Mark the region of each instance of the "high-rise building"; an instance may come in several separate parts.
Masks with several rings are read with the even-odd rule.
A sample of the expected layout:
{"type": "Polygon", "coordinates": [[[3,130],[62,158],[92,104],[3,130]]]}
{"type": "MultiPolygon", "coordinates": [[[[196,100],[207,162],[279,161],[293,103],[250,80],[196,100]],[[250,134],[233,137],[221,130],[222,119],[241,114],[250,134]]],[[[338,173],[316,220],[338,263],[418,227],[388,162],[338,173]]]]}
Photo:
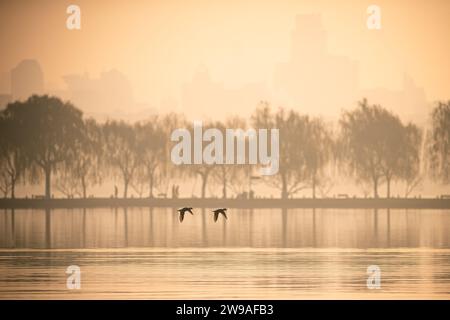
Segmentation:
{"type": "Polygon", "coordinates": [[[34,94],[42,94],[44,90],[44,77],[43,72],[39,63],[35,60],[22,60],[16,67],[11,70],[11,92],[13,100],[25,100],[30,96],[34,94]]]}

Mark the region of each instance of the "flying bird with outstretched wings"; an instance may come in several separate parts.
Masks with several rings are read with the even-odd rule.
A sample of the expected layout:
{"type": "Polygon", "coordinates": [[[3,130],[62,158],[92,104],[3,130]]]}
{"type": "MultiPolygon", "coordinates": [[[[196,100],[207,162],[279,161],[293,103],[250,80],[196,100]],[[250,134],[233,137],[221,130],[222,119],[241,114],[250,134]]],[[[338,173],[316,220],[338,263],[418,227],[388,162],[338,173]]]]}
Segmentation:
{"type": "Polygon", "coordinates": [[[217,209],[212,211],[214,214],[214,221],[215,223],[218,219],[220,213],[221,214],[223,215],[225,219],[227,219],[227,215],[226,214],[227,208],[219,208],[221,209],[217,209]]]}
{"type": "Polygon", "coordinates": [[[178,209],[179,215],[180,224],[184,219],[184,216],[186,212],[192,213],[190,214],[193,215],[193,210],[192,212],[193,208],[191,207],[184,207],[180,209],[178,209]]]}

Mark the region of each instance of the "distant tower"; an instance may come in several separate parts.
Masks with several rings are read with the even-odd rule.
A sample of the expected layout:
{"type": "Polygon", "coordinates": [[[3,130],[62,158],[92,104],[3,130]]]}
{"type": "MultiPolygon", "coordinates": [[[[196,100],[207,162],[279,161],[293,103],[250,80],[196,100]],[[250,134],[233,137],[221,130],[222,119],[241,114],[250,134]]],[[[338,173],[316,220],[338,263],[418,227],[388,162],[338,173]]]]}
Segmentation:
{"type": "Polygon", "coordinates": [[[292,105],[298,106],[304,110],[308,109],[310,113],[328,114],[333,113],[338,114],[342,108],[352,104],[356,99],[355,95],[358,90],[358,63],[347,56],[337,55],[330,52],[327,47],[327,33],[322,22],[321,15],[315,14],[297,15],[291,38],[291,55],[288,61],[279,64],[275,70],[274,81],[274,86],[288,102],[292,105]]]}
{"type": "Polygon", "coordinates": [[[40,64],[35,60],[22,60],[16,67],[11,70],[11,88],[12,98],[15,100],[24,100],[33,94],[42,94],[44,90],[44,79],[42,70],[40,64]]]}
{"type": "Polygon", "coordinates": [[[302,60],[309,59],[313,59],[317,57],[317,55],[322,56],[328,54],[327,41],[327,35],[322,22],[322,18],[320,14],[305,14],[296,16],[295,27],[291,34],[291,56],[294,60],[298,59],[302,60]]]}

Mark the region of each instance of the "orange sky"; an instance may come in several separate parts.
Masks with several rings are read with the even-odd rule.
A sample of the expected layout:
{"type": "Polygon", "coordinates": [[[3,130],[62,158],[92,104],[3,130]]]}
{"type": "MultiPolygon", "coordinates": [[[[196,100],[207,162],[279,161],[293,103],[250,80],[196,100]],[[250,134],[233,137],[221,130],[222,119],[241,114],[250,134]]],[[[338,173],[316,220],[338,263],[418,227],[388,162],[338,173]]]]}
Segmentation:
{"type": "MultiPolygon", "coordinates": [[[[126,1],[96,0],[58,1],[48,0],[30,1],[19,0],[0,2],[0,37],[1,47],[0,72],[8,71],[24,58],[38,59],[43,69],[47,88],[64,89],[63,75],[88,72],[94,78],[101,72],[114,68],[124,73],[131,83],[136,100],[158,107],[167,98],[178,99],[182,85],[191,81],[199,66],[207,66],[212,78],[230,89],[250,83],[263,82],[270,87],[276,65],[289,59],[291,44],[291,33],[294,27],[296,14],[321,13],[323,24],[328,36],[328,49],[330,53],[345,56],[359,63],[359,87],[364,88],[384,87],[391,89],[400,89],[404,71],[411,76],[417,85],[424,88],[428,101],[450,98],[450,37],[450,1],[442,0],[345,1],[231,0],[224,1],[202,0],[126,1]],[[67,6],[72,3],[81,6],[82,26],[81,31],[70,31],[65,28],[67,6]],[[366,8],[371,4],[380,5],[382,12],[382,31],[369,31],[366,26],[366,8]]],[[[334,113],[335,109],[321,111],[334,113]]]]}

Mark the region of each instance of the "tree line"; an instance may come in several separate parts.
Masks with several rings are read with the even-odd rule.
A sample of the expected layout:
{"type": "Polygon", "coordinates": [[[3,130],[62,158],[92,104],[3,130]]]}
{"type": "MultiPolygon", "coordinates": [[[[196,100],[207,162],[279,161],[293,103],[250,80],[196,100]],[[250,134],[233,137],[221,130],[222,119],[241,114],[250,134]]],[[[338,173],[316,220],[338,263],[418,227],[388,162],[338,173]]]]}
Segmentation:
{"type": "Polygon", "coordinates": [[[191,126],[183,115],[173,113],[152,116],[148,119],[131,124],[124,121],[109,120],[102,124],[92,119],[84,119],[82,112],[69,102],[65,102],[56,97],[32,95],[25,101],[11,102],[0,113],[0,190],[4,196],[14,198],[17,184],[39,184],[44,182],[45,198],[52,198],[52,187],[68,197],[87,198],[89,189],[114,177],[120,180],[124,198],[128,197],[131,189],[140,197],[151,197],[166,195],[175,182],[201,180],[201,197],[205,198],[209,187],[219,188],[222,198],[246,194],[252,179],[260,179],[269,186],[279,190],[281,199],[292,197],[302,190],[310,188],[312,197],[326,197],[339,177],[350,178],[359,185],[371,186],[371,195],[376,198],[382,196],[380,188],[385,186],[385,197],[391,197],[391,187],[394,182],[404,183],[406,198],[428,176],[438,182],[450,183],[450,102],[439,102],[431,112],[429,125],[425,130],[412,123],[403,123],[398,116],[379,105],[372,105],[364,98],[354,109],[342,112],[338,123],[329,123],[319,117],[314,117],[283,108],[274,109],[266,102],[261,102],[248,120],[237,116],[221,121],[209,121],[203,126],[224,130],[230,128],[280,129],[279,171],[275,176],[254,177],[255,165],[197,165],[175,166],[170,160],[171,141],[170,136],[174,129],[191,126]]]}

